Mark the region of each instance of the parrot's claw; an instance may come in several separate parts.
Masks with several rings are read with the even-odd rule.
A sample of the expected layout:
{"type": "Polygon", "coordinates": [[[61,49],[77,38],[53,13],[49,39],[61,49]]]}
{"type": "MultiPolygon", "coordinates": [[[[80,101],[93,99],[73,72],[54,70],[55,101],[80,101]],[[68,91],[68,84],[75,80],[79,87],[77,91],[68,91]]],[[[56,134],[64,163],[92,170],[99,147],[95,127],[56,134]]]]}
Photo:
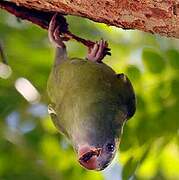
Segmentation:
{"type": "Polygon", "coordinates": [[[54,46],[60,47],[58,48],[63,48],[65,47],[65,43],[64,45],[63,40],[64,40],[60,31],[60,26],[58,25],[57,18],[57,13],[55,13],[55,14],[52,18],[49,25],[48,33],[50,41],[56,45],[54,46]]]}
{"type": "Polygon", "coordinates": [[[109,50],[107,41],[104,41],[102,38],[100,41],[96,42],[92,48],[89,48],[89,53],[88,51],[87,59],[91,61],[101,63],[103,58],[106,57],[104,56],[110,53],[108,52],[109,50]]]}

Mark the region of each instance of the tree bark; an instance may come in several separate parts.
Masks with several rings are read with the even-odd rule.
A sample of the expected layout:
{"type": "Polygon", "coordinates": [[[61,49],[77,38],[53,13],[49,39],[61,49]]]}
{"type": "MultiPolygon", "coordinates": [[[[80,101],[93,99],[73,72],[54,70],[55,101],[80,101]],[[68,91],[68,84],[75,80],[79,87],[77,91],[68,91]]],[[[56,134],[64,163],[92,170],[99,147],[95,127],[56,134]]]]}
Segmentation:
{"type": "Polygon", "coordinates": [[[104,23],[108,25],[111,25],[125,29],[136,29],[141,30],[146,32],[155,33],[169,37],[179,38],[179,0],[10,0],[20,6],[26,7],[30,9],[35,9],[39,11],[48,12],[56,12],[84,17],[92,20],[98,22],[104,23]]]}

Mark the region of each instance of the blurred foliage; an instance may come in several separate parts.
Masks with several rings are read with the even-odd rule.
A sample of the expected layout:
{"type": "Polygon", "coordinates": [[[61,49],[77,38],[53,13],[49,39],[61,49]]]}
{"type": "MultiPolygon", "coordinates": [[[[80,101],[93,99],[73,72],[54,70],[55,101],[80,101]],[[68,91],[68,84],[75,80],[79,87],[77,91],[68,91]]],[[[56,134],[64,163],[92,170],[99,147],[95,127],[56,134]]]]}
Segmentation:
{"type": "MultiPolygon", "coordinates": [[[[54,49],[48,41],[47,32],[30,23],[18,21],[16,18],[0,10],[0,39],[3,43],[9,63],[8,72],[8,76],[2,76],[1,70],[0,88],[0,179],[5,180],[10,180],[14,179],[23,180],[33,179],[43,180],[50,179],[54,180],[59,179],[86,179],[101,180],[107,178],[106,173],[86,171],[80,167],[75,158],[75,154],[66,139],[57,132],[47,114],[47,108],[48,100],[46,90],[46,84],[51,67],[53,63],[54,49]],[[21,77],[28,79],[36,88],[40,94],[41,100],[34,104],[30,103],[23,98],[15,88],[16,80],[21,77]]],[[[166,38],[137,31],[124,31],[120,29],[92,22],[81,18],[73,17],[68,17],[70,28],[74,33],[88,39],[97,40],[102,37],[108,41],[111,48],[112,56],[106,58],[105,62],[113,68],[118,73],[123,72],[127,74],[133,83],[137,96],[137,111],[134,117],[126,123],[119,151],[118,163],[122,169],[122,173],[117,176],[111,176],[109,180],[126,179],[132,178],[133,179],[164,179],[168,180],[179,179],[179,69],[179,41],[171,38],[166,38]]],[[[83,58],[87,51],[85,47],[73,41],[67,42],[69,56],[75,56],[83,58]]]]}

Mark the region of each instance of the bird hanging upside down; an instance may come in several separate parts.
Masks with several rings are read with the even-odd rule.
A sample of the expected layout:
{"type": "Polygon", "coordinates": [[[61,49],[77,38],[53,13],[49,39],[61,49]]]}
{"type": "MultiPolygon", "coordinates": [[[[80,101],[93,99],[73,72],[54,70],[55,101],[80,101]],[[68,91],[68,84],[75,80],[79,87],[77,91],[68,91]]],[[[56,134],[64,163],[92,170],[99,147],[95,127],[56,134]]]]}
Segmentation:
{"type": "Polygon", "coordinates": [[[55,62],[50,75],[47,88],[49,97],[50,97],[52,103],[49,107],[49,113],[57,129],[67,137],[71,142],[77,154],[79,163],[88,170],[102,170],[110,164],[117,151],[124,123],[134,115],[136,108],[136,101],[133,88],[128,78],[123,74],[117,74],[108,66],[102,62],[105,55],[109,53],[108,45],[106,41],[102,40],[89,47],[89,51],[87,55],[86,59],[74,58],[68,58],[64,42],[65,38],[60,31],[60,27],[57,21],[57,14],[55,14],[50,21],[48,32],[50,41],[56,46],[56,55],[55,62]]]}

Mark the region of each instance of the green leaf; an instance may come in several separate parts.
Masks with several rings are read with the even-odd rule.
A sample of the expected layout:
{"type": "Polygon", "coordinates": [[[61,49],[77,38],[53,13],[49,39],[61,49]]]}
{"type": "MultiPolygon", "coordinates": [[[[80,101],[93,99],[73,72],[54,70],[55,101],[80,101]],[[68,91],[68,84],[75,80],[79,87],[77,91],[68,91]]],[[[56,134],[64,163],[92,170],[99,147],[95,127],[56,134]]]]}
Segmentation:
{"type": "Polygon", "coordinates": [[[122,172],[122,179],[124,180],[128,180],[133,174],[134,176],[134,173],[138,165],[138,162],[132,157],[131,157],[124,166],[122,172]]]}
{"type": "Polygon", "coordinates": [[[142,57],[142,58],[145,68],[151,72],[152,73],[159,73],[163,72],[163,71],[166,67],[166,63],[163,57],[155,50],[151,48],[146,48],[143,50],[142,57]]]}
{"type": "Polygon", "coordinates": [[[179,52],[178,51],[174,49],[171,49],[167,51],[166,54],[169,61],[169,63],[173,69],[179,69],[179,52]]]}
{"type": "Polygon", "coordinates": [[[179,79],[177,77],[171,81],[171,91],[174,96],[178,98],[179,98],[179,79]]]}
{"type": "Polygon", "coordinates": [[[138,81],[140,79],[141,75],[141,73],[138,67],[134,65],[130,65],[129,67],[128,65],[126,72],[128,76],[131,81],[138,81]]]}

